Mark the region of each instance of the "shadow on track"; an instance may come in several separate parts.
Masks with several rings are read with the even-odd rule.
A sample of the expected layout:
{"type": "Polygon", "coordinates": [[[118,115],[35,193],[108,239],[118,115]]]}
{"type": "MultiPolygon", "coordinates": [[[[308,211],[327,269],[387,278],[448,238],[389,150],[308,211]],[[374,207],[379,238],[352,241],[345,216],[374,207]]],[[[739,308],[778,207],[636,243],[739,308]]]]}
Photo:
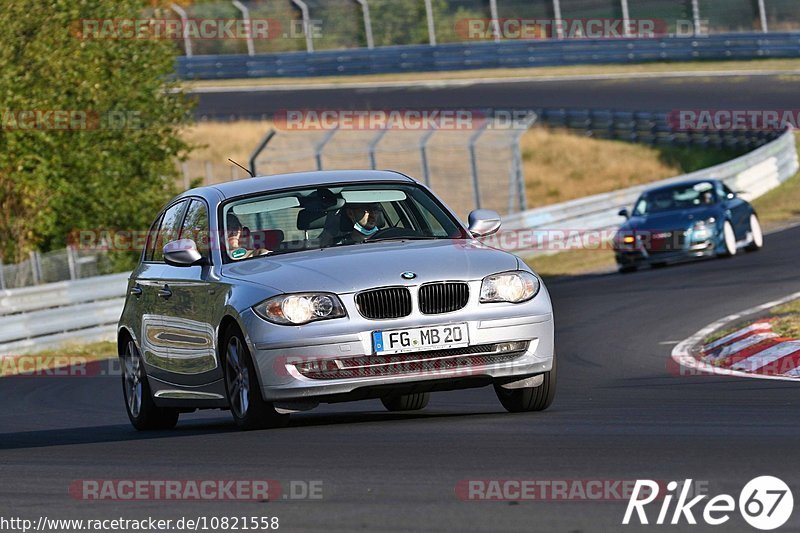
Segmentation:
{"type": "MultiPolygon", "coordinates": [[[[82,444],[89,444],[197,436],[224,433],[238,433],[239,431],[231,420],[219,418],[181,420],[174,430],[139,432],[127,424],[27,431],[13,433],[0,433],[0,450],[21,449],[82,444]]],[[[285,428],[262,430],[267,434],[290,431],[304,428],[382,422],[421,420],[458,419],[473,417],[513,416],[500,409],[495,413],[480,412],[476,413],[388,413],[363,411],[359,412],[300,414],[292,416],[289,426],[285,428]]]]}

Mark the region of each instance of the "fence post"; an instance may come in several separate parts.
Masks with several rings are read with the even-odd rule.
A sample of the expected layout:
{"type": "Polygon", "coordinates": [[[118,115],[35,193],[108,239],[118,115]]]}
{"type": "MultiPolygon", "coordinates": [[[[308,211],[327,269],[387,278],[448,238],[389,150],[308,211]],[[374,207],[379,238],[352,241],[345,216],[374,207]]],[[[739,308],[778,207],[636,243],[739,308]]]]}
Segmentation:
{"type": "Polygon", "coordinates": [[[69,272],[70,280],[74,280],[77,279],[77,276],[75,260],[72,248],[69,244],[66,248],[67,259],[69,272]]]}
{"type": "Polygon", "coordinates": [[[307,4],[302,0],[291,0],[293,4],[300,8],[302,16],[304,29],[303,28],[306,41],[307,51],[308,53],[314,52],[313,38],[311,32],[311,26],[309,10],[307,4]]]}
{"type": "Polygon", "coordinates": [[[427,20],[428,31],[429,39],[429,44],[436,47],[437,43],[435,25],[433,10],[431,0],[425,0],[425,4],[427,20]]]}
{"type": "Polygon", "coordinates": [[[189,173],[188,162],[185,161],[181,163],[181,170],[183,175],[184,189],[184,190],[188,190],[190,187],[190,182],[189,173]]]}
{"type": "Polygon", "coordinates": [[[630,14],[628,0],[621,0],[621,4],[623,23],[623,34],[626,38],[630,36],[630,29],[629,25],[630,21],[630,14]]]}
{"type": "Polygon", "coordinates": [[[430,139],[437,130],[435,124],[420,138],[420,151],[424,184],[430,188],[430,171],[427,153],[427,145],[430,139]]]}
{"type": "Polygon", "coordinates": [[[501,38],[500,31],[500,24],[498,11],[497,0],[490,0],[490,9],[492,21],[492,25],[493,37],[495,42],[500,42],[501,38]]]}
{"type": "Polygon", "coordinates": [[[186,12],[183,8],[173,2],[169,7],[178,14],[181,19],[182,27],[182,33],[187,57],[192,57],[193,53],[191,39],[189,33],[188,17],[186,12]]]}
{"type": "Polygon", "coordinates": [[[242,13],[243,20],[247,29],[246,39],[246,43],[249,57],[255,54],[253,37],[252,32],[252,25],[248,8],[238,0],[233,0],[232,4],[242,13]]]}
{"type": "Polygon", "coordinates": [[[338,123],[337,126],[326,133],[322,140],[316,145],[315,150],[315,158],[317,170],[323,170],[322,154],[326,145],[331,140],[338,130],[338,123]]]}
{"type": "Polygon", "coordinates": [[[561,9],[560,0],[553,0],[554,21],[554,25],[556,30],[556,35],[558,39],[564,39],[563,27],[562,14],[561,9]]]}
{"type": "Polygon", "coordinates": [[[694,35],[696,36],[701,34],[701,24],[700,13],[699,0],[692,0],[691,4],[692,4],[693,19],[694,25],[694,35]]]}
{"type": "Polygon", "coordinates": [[[37,252],[32,250],[29,254],[31,264],[31,268],[33,284],[36,285],[40,284],[41,278],[40,274],[38,256],[37,252]]]}
{"type": "Polygon", "coordinates": [[[0,259],[0,290],[6,290],[5,275],[3,262],[1,257],[0,259]]]}
{"type": "Polygon", "coordinates": [[[388,127],[382,128],[369,143],[369,151],[370,165],[372,170],[377,169],[376,150],[378,145],[386,134],[388,133],[389,129],[388,127]]]}
{"type": "MultiPolygon", "coordinates": [[[[513,185],[516,189],[515,191],[517,198],[517,208],[519,212],[527,210],[527,201],[524,174],[524,167],[520,144],[522,136],[534,125],[538,118],[538,113],[531,113],[522,121],[521,126],[514,136],[512,150],[513,185]]],[[[509,203],[509,213],[513,213],[513,196],[510,194],[509,203]]]]}
{"type": "Polygon", "coordinates": [[[205,185],[210,185],[214,180],[214,176],[213,169],[212,165],[210,161],[206,160],[204,165],[205,169],[205,185]]]}
{"type": "Polygon", "coordinates": [[[758,0],[758,5],[761,24],[762,30],[765,33],[769,33],[767,14],[765,4],[765,0],[758,0]]]}
{"type": "Polygon", "coordinates": [[[257,175],[257,170],[256,166],[257,160],[261,153],[277,133],[274,129],[270,129],[250,156],[249,161],[249,168],[252,175],[255,176],[257,175]]]}
{"type": "Polygon", "coordinates": [[[368,0],[355,0],[362,8],[367,46],[370,50],[374,48],[374,41],[372,29],[371,18],[369,7],[368,0]]]}
{"type": "Polygon", "coordinates": [[[476,145],[479,139],[487,129],[491,121],[487,118],[487,119],[480,129],[477,131],[470,137],[469,144],[472,180],[475,205],[475,209],[480,209],[481,207],[480,182],[479,184],[478,167],[476,149],[476,145]]]}

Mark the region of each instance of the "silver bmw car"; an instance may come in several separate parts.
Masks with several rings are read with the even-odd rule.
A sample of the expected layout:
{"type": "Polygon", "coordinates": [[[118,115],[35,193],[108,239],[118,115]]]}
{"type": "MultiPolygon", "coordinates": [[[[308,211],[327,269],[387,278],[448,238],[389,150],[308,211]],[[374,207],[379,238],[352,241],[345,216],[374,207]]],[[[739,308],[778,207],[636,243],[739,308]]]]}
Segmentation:
{"type": "Polygon", "coordinates": [[[190,190],[171,201],[155,219],[138,265],[130,277],[126,302],[117,330],[125,405],[133,426],[141,430],[174,427],[180,414],[200,409],[230,410],[237,425],[245,430],[286,425],[290,413],[312,409],[321,403],[378,398],[390,412],[424,409],[432,392],[493,385],[501,404],[511,412],[545,410],[553,401],[556,385],[553,315],[550,298],[540,278],[515,256],[482,244],[478,239],[498,231],[501,218],[491,210],[472,211],[467,228],[428,188],[406,175],[385,171],[332,171],[261,177],[190,190]]]}

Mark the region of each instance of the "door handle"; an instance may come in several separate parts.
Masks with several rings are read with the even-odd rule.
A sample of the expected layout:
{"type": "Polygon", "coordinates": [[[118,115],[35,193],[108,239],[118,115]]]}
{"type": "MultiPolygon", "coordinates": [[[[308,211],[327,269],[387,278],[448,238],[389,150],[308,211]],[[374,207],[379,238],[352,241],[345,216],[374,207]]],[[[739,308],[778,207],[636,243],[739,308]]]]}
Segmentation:
{"type": "Polygon", "coordinates": [[[168,299],[172,296],[172,292],[170,288],[166,285],[161,289],[158,292],[158,296],[164,298],[164,299],[168,299]]]}
{"type": "Polygon", "coordinates": [[[137,297],[141,296],[143,292],[142,288],[138,285],[136,285],[130,289],[130,294],[137,297]]]}

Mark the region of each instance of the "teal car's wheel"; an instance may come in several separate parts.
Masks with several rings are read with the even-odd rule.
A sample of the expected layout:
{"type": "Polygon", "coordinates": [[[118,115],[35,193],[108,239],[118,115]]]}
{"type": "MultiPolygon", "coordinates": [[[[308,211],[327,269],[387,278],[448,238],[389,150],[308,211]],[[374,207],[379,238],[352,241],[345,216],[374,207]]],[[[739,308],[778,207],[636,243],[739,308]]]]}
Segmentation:
{"type": "Polygon", "coordinates": [[[161,408],[155,405],[145,371],[143,362],[138,349],[133,341],[129,339],[121,356],[122,362],[122,384],[127,413],[132,424],[136,429],[141,431],[173,428],[177,423],[180,414],[177,409],[161,408]]]}
{"type": "Polygon", "coordinates": [[[723,225],[722,242],[722,250],[718,255],[721,257],[731,257],[737,254],[736,236],[731,222],[726,220],[723,225]]]}
{"type": "Polygon", "coordinates": [[[747,251],[752,252],[760,250],[763,247],[764,241],[763,231],[758,218],[756,214],[751,214],[750,219],[750,230],[751,240],[746,249],[747,251]]]}

